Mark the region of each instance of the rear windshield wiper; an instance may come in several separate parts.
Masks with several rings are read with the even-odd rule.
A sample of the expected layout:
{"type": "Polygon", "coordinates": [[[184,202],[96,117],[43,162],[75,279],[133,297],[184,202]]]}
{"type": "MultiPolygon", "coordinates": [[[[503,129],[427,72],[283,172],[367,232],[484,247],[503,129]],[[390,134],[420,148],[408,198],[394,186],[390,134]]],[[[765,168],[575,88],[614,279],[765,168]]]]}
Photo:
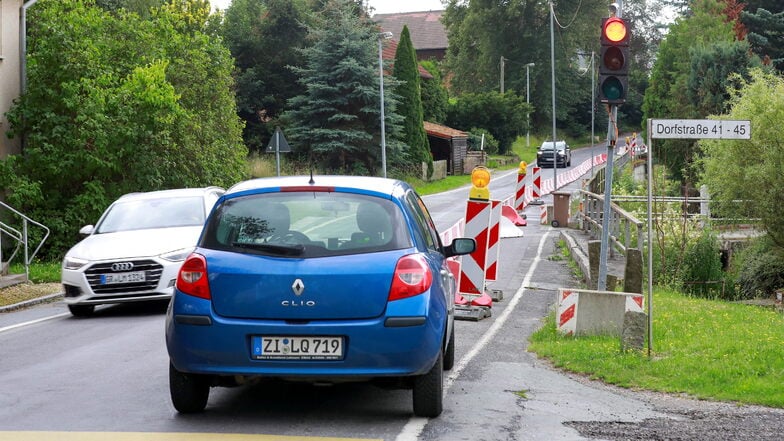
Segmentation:
{"type": "Polygon", "coordinates": [[[264,252],[271,254],[274,254],[286,256],[300,256],[304,254],[305,248],[302,244],[285,245],[262,243],[233,242],[232,245],[234,247],[264,252]]]}

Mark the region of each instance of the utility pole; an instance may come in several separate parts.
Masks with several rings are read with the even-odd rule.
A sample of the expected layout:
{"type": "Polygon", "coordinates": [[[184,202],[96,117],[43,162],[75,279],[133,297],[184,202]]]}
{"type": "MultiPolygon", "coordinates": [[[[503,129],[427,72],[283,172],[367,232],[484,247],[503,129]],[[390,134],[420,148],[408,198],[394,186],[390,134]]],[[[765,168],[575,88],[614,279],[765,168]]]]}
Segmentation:
{"type": "Polygon", "coordinates": [[[553,189],[557,191],[557,161],[556,132],[556,109],[555,86],[555,73],[554,28],[554,9],[552,0],[549,1],[550,10],[550,32],[551,54],[551,84],[552,118],[552,132],[553,154],[553,189]]]}
{"type": "Polygon", "coordinates": [[[503,94],[504,92],[504,81],[505,67],[505,63],[506,59],[502,56],[500,58],[500,93],[503,94]]]}

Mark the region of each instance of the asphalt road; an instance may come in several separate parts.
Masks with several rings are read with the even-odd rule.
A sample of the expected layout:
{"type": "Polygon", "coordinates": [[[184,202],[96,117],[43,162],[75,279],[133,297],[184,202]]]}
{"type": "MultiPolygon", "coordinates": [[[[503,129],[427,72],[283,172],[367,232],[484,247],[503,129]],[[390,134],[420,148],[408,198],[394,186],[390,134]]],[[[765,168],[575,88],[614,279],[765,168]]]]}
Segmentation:
{"type": "MultiPolygon", "coordinates": [[[[98,308],[93,318],[73,319],[61,301],[0,315],[0,440],[232,440],[305,440],[372,439],[390,441],[429,440],[489,440],[686,439],[766,439],[781,432],[784,419],[779,411],[697,402],[653,394],[634,393],[559,372],[526,350],[528,336],[539,327],[553,304],[558,287],[578,286],[564,261],[554,258],[560,230],[537,224],[539,208],[533,205],[526,210],[529,221],[521,237],[502,238],[500,247],[499,278],[487,288],[502,291],[503,299],[493,305],[490,319],[456,322],[456,366],[448,373],[444,412],[438,419],[413,418],[410,391],[386,390],[362,384],[321,387],[267,383],[241,388],[212,390],[207,410],[200,415],[178,415],[169,402],[164,326],[165,304],[125,305],[98,308]],[[732,431],[727,422],[744,429],[742,438],[732,431]]],[[[448,228],[463,216],[467,194],[466,188],[424,198],[440,229],[448,228]]],[[[514,191],[516,171],[494,176],[490,186],[492,199],[504,199],[514,191]]],[[[581,151],[576,149],[573,164],[579,164],[581,151]]]]}

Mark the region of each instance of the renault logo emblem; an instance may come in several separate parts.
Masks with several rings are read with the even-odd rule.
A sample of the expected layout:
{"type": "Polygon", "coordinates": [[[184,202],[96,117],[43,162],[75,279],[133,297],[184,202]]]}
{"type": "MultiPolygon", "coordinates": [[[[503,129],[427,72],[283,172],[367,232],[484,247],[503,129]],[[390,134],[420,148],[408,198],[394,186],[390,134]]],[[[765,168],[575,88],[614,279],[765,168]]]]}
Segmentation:
{"type": "Polygon", "coordinates": [[[292,290],[296,296],[300,296],[303,292],[305,288],[304,284],[301,279],[296,279],[292,285],[292,290]]]}
{"type": "Polygon", "coordinates": [[[119,262],[117,263],[113,263],[111,267],[112,271],[116,272],[125,271],[129,271],[133,269],[135,265],[131,262],[119,262]]]}

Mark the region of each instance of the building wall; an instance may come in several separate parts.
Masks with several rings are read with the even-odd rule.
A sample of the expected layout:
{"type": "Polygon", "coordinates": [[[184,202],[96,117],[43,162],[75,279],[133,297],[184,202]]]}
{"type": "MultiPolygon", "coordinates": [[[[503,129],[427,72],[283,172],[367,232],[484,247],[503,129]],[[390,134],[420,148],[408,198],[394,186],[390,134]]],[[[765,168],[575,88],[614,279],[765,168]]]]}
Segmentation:
{"type": "Polygon", "coordinates": [[[0,0],[0,159],[10,154],[15,154],[21,151],[21,143],[18,138],[10,139],[5,135],[10,127],[6,115],[14,100],[21,94],[20,65],[20,46],[19,37],[20,13],[23,0],[0,0]]]}

